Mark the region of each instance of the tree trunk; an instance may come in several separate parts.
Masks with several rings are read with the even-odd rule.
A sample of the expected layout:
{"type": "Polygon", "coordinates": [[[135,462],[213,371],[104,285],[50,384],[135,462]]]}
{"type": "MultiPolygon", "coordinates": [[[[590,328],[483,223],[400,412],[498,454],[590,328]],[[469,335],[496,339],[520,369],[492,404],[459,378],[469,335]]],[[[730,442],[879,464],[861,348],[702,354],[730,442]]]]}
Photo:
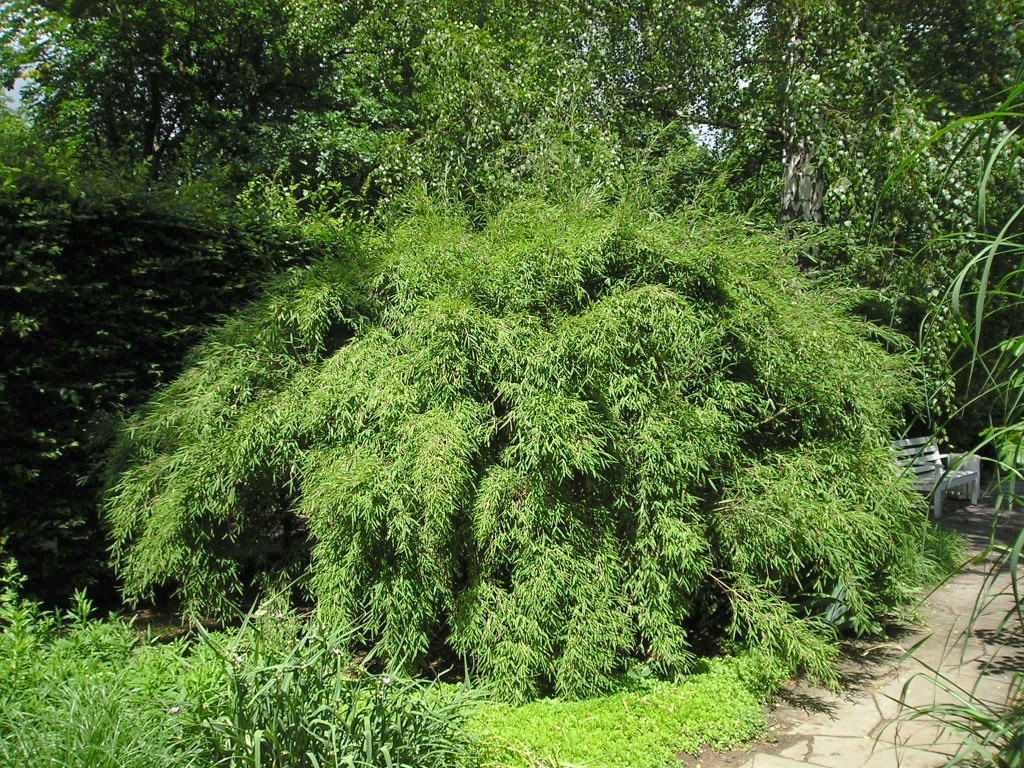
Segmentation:
{"type": "Polygon", "coordinates": [[[812,144],[806,136],[794,135],[785,130],[783,150],[783,185],[780,210],[780,223],[787,224],[795,221],[823,223],[823,199],[825,188],[825,180],[816,162],[812,144]]]}
{"type": "MultiPolygon", "coordinates": [[[[825,180],[815,156],[814,145],[806,119],[800,120],[800,99],[795,90],[803,79],[808,57],[803,33],[801,16],[795,3],[791,8],[780,7],[782,18],[776,17],[778,39],[781,46],[782,65],[776,87],[781,122],[783,175],[779,219],[783,226],[796,222],[824,223],[823,200],[825,189],[825,180]]],[[[812,262],[818,257],[819,249],[816,245],[808,249],[807,255],[812,262]]],[[[798,259],[798,266],[806,266],[804,259],[798,259]]]]}
{"type": "Polygon", "coordinates": [[[145,142],[143,148],[143,157],[150,161],[150,176],[155,179],[158,175],[158,157],[161,147],[162,97],[162,91],[159,72],[152,71],[148,74],[149,106],[146,124],[145,142]]]}

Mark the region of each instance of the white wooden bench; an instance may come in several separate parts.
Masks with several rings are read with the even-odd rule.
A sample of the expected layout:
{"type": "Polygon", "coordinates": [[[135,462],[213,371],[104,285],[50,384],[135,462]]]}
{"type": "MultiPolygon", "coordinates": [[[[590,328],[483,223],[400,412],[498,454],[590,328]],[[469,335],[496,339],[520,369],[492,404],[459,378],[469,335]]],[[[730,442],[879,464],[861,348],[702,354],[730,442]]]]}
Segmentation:
{"type": "Polygon", "coordinates": [[[934,519],[940,519],[942,512],[942,496],[947,491],[964,498],[970,497],[972,504],[977,504],[980,492],[980,463],[977,457],[969,456],[965,458],[963,454],[941,454],[931,437],[897,439],[892,444],[896,460],[903,470],[914,475],[915,489],[930,496],[934,519]]]}

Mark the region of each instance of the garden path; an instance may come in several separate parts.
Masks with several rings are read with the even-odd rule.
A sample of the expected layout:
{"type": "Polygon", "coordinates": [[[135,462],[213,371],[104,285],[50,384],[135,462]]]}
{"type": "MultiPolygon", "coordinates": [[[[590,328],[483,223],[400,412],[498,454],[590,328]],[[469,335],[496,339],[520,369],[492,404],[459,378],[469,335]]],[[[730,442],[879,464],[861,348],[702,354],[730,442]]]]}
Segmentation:
{"type": "MultiPolygon", "coordinates": [[[[930,718],[912,718],[912,708],[954,701],[956,691],[970,691],[976,697],[990,701],[1004,702],[1013,672],[1024,670],[1024,643],[1018,623],[1002,628],[1000,620],[1013,604],[1008,573],[999,573],[983,604],[984,609],[972,624],[994,557],[989,554],[972,563],[931,594],[920,609],[921,627],[907,631],[886,644],[856,644],[843,665],[843,692],[835,694],[801,684],[788,689],[770,715],[772,740],[727,753],[705,752],[695,758],[681,755],[685,768],[931,768],[942,765],[959,748],[959,741],[930,718]],[[939,671],[949,690],[944,692],[932,682],[939,671]]],[[[993,519],[992,496],[984,496],[978,505],[948,503],[944,522],[965,535],[970,553],[981,555],[986,551],[993,519]]],[[[1004,518],[996,532],[997,541],[1011,541],[1024,523],[1024,515],[1019,511],[1004,518]]]]}

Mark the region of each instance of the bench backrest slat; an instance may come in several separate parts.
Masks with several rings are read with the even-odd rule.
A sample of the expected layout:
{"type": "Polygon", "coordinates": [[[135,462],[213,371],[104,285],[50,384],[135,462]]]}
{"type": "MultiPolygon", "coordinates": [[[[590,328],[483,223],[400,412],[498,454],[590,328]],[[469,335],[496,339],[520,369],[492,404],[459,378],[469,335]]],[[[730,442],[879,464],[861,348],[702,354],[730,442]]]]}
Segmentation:
{"type": "Polygon", "coordinates": [[[899,465],[905,469],[911,471],[918,477],[930,476],[943,471],[942,460],[937,446],[928,436],[923,438],[909,438],[893,441],[894,458],[899,465]]]}

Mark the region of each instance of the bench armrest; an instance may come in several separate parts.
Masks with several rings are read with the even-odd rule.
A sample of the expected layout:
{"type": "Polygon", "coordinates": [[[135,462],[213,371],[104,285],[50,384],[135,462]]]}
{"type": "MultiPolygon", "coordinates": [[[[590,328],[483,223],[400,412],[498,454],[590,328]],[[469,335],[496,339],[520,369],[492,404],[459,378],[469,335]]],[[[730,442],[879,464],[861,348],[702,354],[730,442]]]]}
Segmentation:
{"type": "Polygon", "coordinates": [[[950,460],[949,466],[959,465],[958,469],[961,471],[972,472],[978,474],[980,479],[981,466],[980,459],[977,455],[961,453],[952,453],[948,455],[950,460]]]}

